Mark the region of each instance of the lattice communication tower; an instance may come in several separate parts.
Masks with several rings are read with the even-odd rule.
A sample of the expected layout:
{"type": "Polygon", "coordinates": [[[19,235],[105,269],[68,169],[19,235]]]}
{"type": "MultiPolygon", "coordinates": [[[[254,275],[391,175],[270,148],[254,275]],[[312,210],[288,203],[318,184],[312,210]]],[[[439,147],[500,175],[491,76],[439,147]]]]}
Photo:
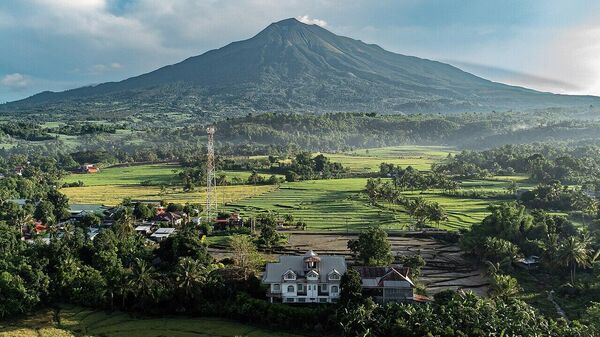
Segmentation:
{"type": "Polygon", "coordinates": [[[216,218],[217,212],[217,200],[216,181],[215,166],[214,143],[214,135],[216,130],[214,126],[209,126],[206,130],[208,135],[207,152],[206,175],[207,182],[206,187],[207,196],[206,197],[206,210],[207,222],[209,223],[216,218]]]}

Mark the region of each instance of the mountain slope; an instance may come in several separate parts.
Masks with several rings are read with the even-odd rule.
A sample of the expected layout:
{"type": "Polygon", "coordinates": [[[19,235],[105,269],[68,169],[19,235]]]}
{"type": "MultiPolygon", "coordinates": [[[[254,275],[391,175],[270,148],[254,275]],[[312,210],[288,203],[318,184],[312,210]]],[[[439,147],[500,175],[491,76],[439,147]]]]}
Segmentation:
{"type": "Polygon", "coordinates": [[[598,97],[556,95],[488,81],[447,64],[389,52],[376,45],[336,35],[319,26],[303,24],[294,19],[287,19],[270,25],[251,39],[232,43],[226,46],[140,76],[119,82],[81,88],[58,93],[44,92],[24,100],[7,104],[8,109],[27,109],[61,106],[86,109],[174,111],[220,113],[230,114],[270,110],[293,111],[368,111],[391,112],[481,110],[500,108],[520,108],[600,104],[598,97]]]}

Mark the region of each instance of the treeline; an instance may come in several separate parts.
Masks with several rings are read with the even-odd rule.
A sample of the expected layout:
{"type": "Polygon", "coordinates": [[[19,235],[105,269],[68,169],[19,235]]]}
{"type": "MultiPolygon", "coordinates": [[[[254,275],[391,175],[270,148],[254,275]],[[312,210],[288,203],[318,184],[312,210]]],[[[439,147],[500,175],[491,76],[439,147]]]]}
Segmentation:
{"type": "Polygon", "coordinates": [[[109,124],[99,123],[84,123],[78,122],[76,123],[71,123],[64,125],[59,126],[56,132],[61,134],[68,135],[83,135],[101,133],[108,133],[112,134],[116,133],[117,127],[113,125],[109,124]]]}
{"type": "Polygon", "coordinates": [[[446,211],[438,202],[430,202],[421,197],[410,198],[403,195],[402,192],[404,189],[398,187],[391,181],[385,181],[380,178],[368,178],[366,186],[366,192],[369,199],[372,204],[376,204],[379,202],[386,202],[394,205],[398,205],[403,207],[411,218],[415,221],[415,225],[422,228],[429,223],[434,223],[439,227],[440,223],[448,220],[448,216],[446,211]]]}
{"type": "Polygon", "coordinates": [[[10,122],[6,123],[0,124],[0,131],[5,134],[18,139],[30,141],[41,141],[54,139],[57,138],[49,134],[47,130],[44,129],[38,124],[30,122],[10,122]]]}
{"type": "Polygon", "coordinates": [[[448,158],[444,162],[434,165],[433,171],[454,175],[464,178],[481,178],[493,175],[512,175],[516,173],[528,174],[532,182],[548,182],[557,180],[564,184],[598,184],[598,178],[600,174],[600,147],[592,145],[580,146],[571,146],[567,144],[524,144],[522,145],[507,145],[483,151],[465,151],[448,158]]]}
{"type": "Polygon", "coordinates": [[[431,172],[433,173],[419,171],[408,165],[404,170],[401,166],[387,163],[381,163],[380,165],[379,176],[383,178],[391,178],[394,187],[400,190],[416,190],[441,189],[449,192],[455,190],[459,187],[459,183],[443,173],[437,172],[431,172]]]}
{"type": "MultiPolygon", "coordinates": [[[[225,173],[218,173],[215,180],[219,186],[240,184],[263,185],[275,185],[284,181],[291,182],[295,181],[340,178],[347,176],[348,172],[340,163],[331,162],[329,158],[321,154],[314,156],[309,152],[300,152],[291,159],[272,156],[263,159],[223,158],[219,156],[215,158],[217,170],[228,170],[232,171],[241,170],[251,171],[251,175],[245,180],[235,176],[231,178],[225,173]],[[276,175],[285,175],[285,180],[277,177],[276,175]],[[266,179],[261,173],[271,175],[266,179]]],[[[184,186],[184,190],[193,190],[195,186],[201,186],[206,185],[206,156],[183,162],[185,169],[178,174],[184,186]]]]}
{"type": "MultiPolygon", "coordinates": [[[[332,113],[319,115],[305,114],[268,113],[224,120],[217,123],[217,129],[222,131],[220,141],[226,144],[296,144],[301,147],[315,151],[340,151],[356,148],[380,147],[407,144],[445,144],[468,148],[482,149],[501,145],[537,142],[556,142],[594,140],[600,135],[600,123],[593,120],[575,120],[571,117],[550,113],[508,113],[442,115],[426,114],[404,115],[379,115],[371,113],[332,113]]],[[[183,128],[182,133],[190,132],[183,128]]]]}

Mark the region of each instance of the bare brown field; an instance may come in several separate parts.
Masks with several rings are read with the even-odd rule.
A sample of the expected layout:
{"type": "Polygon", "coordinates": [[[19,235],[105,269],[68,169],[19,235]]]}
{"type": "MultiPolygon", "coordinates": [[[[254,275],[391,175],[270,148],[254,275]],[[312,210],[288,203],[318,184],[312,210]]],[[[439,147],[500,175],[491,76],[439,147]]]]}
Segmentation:
{"type": "MultiPolygon", "coordinates": [[[[429,295],[448,289],[455,290],[471,291],[481,296],[486,296],[489,283],[483,268],[464,256],[457,244],[443,242],[436,239],[404,236],[396,236],[391,233],[389,238],[392,245],[392,250],[395,256],[420,254],[425,260],[426,264],[418,281],[426,287],[429,295]]],[[[350,263],[354,262],[347,245],[348,240],[356,238],[356,234],[321,232],[295,232],[284,232],[288,237],[288,245],[283,249],[268,255],[268,259],[273,260],[280,254],[302,254],[311,249],[320,254],[344,255],[350,263]]],[[[210,252],[218,259],[228,255],[226,251],[221,247],[217,249],[213,247],[210,252]]]]}

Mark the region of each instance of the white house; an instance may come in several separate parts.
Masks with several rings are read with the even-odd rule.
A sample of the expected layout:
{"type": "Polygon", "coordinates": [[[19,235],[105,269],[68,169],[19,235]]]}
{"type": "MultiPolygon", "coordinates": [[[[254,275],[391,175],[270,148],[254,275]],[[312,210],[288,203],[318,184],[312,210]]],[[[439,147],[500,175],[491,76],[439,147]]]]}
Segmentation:
{"type": "Polygon", "coordinates": [[[283,255],[279,257],[279,262],[267,264],[262,283],[270,285],[267,294],[271,302],[278,301],[286,303],[328,303],[337,301],[340,294],[340,283],[341,277],[346,271],[346,262],[343,256],[319,255],[311,250],[302,256],[283,255]]]}

